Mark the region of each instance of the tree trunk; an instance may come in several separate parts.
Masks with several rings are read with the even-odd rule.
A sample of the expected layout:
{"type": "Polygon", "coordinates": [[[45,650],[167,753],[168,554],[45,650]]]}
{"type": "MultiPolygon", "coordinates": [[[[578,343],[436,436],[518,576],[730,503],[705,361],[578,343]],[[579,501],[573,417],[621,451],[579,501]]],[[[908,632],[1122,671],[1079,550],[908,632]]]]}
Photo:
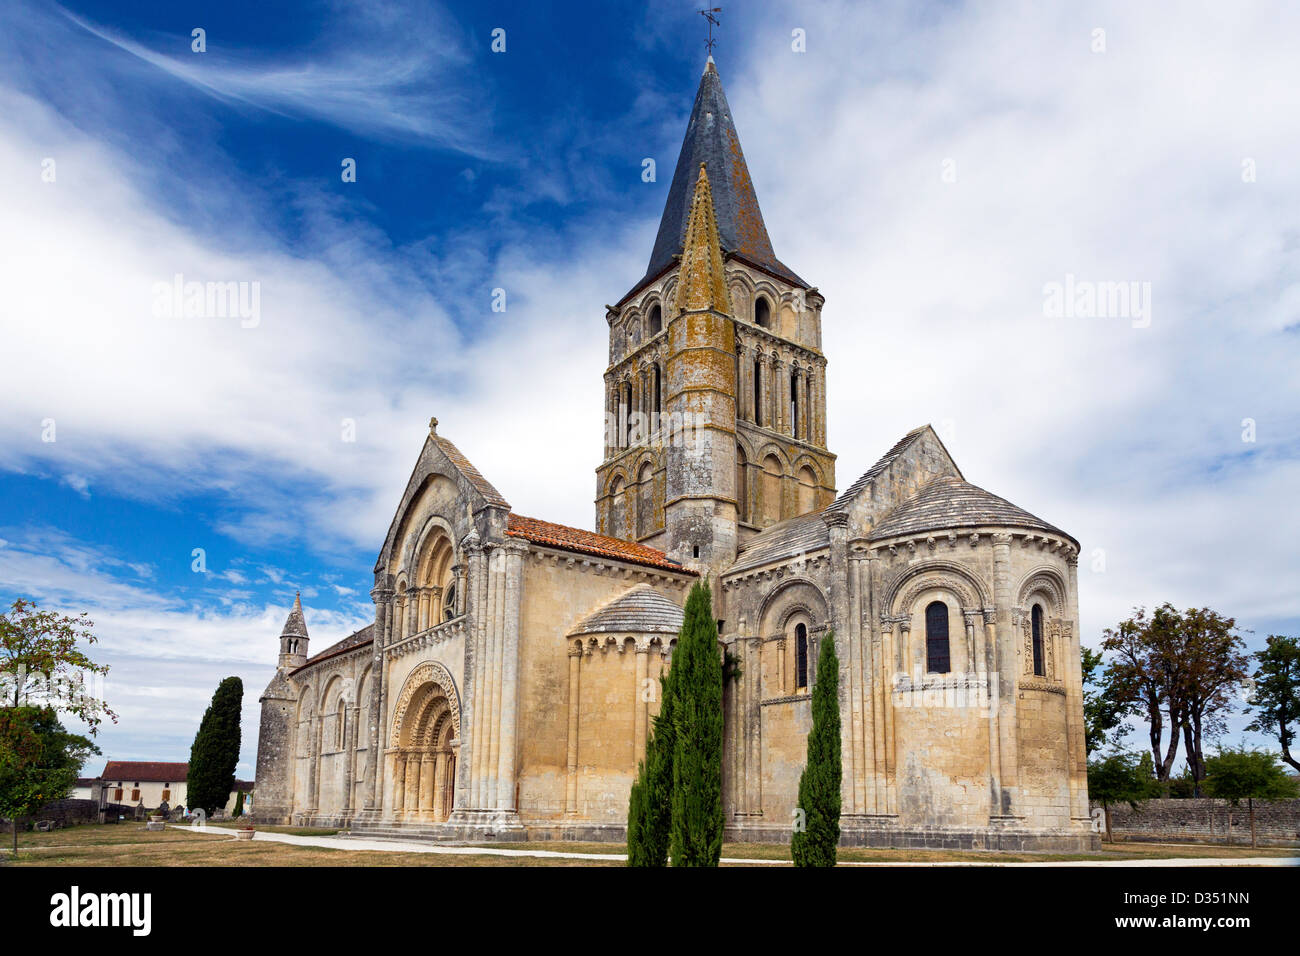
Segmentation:
{"type": "Polygon", "coordinates": [[[1253,849],[1257,847],[1257,839],[1255,813],[1253,803],[1253,796],[1248,799],[1251,830],[1251,844],[1253,849]]]}
{"type": "Polygon", "coordinates": [[[1199,786],[1201,773],[1197,758],[1194,729],[1190,720],[1184,720],[1180,728],[1183,735],[1188,769],[1191,774],[1193,782],[1193,797],[1198,799],[1201,795],[1199,786]]]}
{"type": "Polygon", "coordinates": [[[1292,756],[1289,746],[1284,742],[1282,745],[1282,760],[1300,773],[1300,762],[1292,756]]]}
{"type": "Polygon", "coordinates": [[[1114,844],[1113,835],[1111,827],[1111,815],[1109,805],[1103,805],[1106,836],[1106,842],[1114,844]]]}

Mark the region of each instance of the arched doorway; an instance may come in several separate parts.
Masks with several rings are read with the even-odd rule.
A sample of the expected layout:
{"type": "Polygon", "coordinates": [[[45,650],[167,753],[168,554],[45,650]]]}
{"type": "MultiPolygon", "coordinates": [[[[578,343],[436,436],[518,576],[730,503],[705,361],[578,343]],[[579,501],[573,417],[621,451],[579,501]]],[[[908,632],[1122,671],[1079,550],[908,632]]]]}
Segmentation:
{"type": "Polygon", "coordinates": [[[431,662],[418,666],[405,683],[394,717],[394,729],[388,754],[390,781],[388,807],[395,817],[412,822],[440,822],[446,820],[454,807],[455,783],[459,744],[459,704],[454,685],[446,668],[439,664],[431,662]]]}

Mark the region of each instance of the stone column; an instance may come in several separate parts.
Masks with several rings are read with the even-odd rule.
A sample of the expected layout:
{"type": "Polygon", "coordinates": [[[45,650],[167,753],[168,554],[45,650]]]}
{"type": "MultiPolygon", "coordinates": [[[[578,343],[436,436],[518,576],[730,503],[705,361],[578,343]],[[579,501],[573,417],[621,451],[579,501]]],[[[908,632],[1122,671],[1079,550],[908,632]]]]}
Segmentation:
{"type": "Polygon", "coordinates": [[[784,434],[790,434],[789,421],[789,368],[785,361],[779,358],[774,361],[774,400],[776,407],[776,413],[773,420],[773,429],[784,434]]]}
{"type": "Polygon", "coordinates": [[[900,655],[903,662],[899,669],[915,681],[920,679],[925,675],[918,662],[917,652],[910,637],[911,623],[910,619],[898,621],[900,655]]]}
{"type": "Polygon", "coordinates": [[[1089,815],[1086,776],[1087,759],[1082,704],[1083,699],[1081,650],[1078,611],[1078,554],[1071,552],[1065,556],[1068,568],[1066,621],[1063,626],[1064,633],[1057,666],[1063,668],[1066,694],[1068,744],[1070,749],[1071,817],[1077,820],[1087,819],[1089,815]]]}
{"type": "Polygon", "coordinates": [[[308,809],[314,811],[319,808],[320,780],[320,758],[322,746],[323,716],[318,714],[312,718],[310,725],[310,769],[308,803],[308,809]]]}
{"type": "Polygon", "coordinates": [[[429,812],[434,810],[437,755],[426,751],[420,755],[420,776],[418,809],[423,812],[429,812]]]}
{"type": "Polygon", "coordinates": [[[765,369],[766,386],[764,394],[764,398],[767,409],[765,417],[767,427],[774,431],[780,431],[781,416],[780,411],[780,365],[776,355],[770,355],[767,361],[765,369]]]}
{"type": "Polygon", "coordinates": [[[634,702],[633,767],[645,756],[648,731],[648,703],[645,699],[645,690],[648,677],[648,664],[649,646],[648,639],[642,638],[636,642],[635,683],[633,698],[634,702]]]}
{"type": "Polygon", "coordinates": [[[569,651],[568,716],[566,802],[566,813],[574,816],[578,813],[577,799],[580,671],[582,652],[580,643],[574,642],[569,651]]]}
{"type": "Polygon", "coordinates": [[[455,565],[451,569],[455,586],[455,601],[453,609],[454,616],[459,617],[465,613],[466,601],[465,589],[466,571],[466,565],[462,562],[455,565]]]}
{"type": "Polygon", "coordinates": [[[761,816],[763,811],[762,766],[762,673],[761,664],[762,642],[761,636],[754,634],[745,639],[746,680],[747,688],[743,723],[746,744],[745,773],[747,795],[745,801],[747,813],[753,816],[761,816]]]}
{"type": "Polygon", "coordinates": [[[1009,533],[992,534],[994,565],[994,599],[995,609],[999,712],[1002,802],[1003,812],[1017,813],[1018,807],[1008,804],[1008,790],[1013,794],[1018,786],[1018,741],[1016,731],[1016,687],[1019,675],[1016,665],[1016,632],[1012,622],[1011,568],[1010,551],[1011,537],[1009,533]]]}
{"type": "Polygon", "coordinates": [[[478,726],[479,714],[481,710],[483,657],[483,593],[485,576],[483,551],[476,531],[472,531],[461,544],[469,566],[465,582],[464,608],[469,617],[466,627],[466,672],[463,682],[466,697],[462,702],[461,725],[462,740],[457,765],[457,808],[479,808],[478,795],[477,756],[480,749],[478,726]]]}
{"type": "Polygon", "coordinates": [[[368,723],[368,743],[363,774],[366,809],[374,809],[380,806],[381,800],[379,756],[382,739],[382,713],[381,709],[384,668],[385,633],[389,620],[389,605],[392,595],[391,589],[377,586],[370,592],[375,608],[370,676],[371,690],[369,713],[364,716],[368,723]]]}
{"type": "Polygon", "coordinates": [[[344,751],[344,764],[342,806],[342,811],[351,811],[353,804],[353,791],[354,769],[356,754],[356,741],[360,710],[358,706],[345,706],[344,751]]]}
{"type": "Polygon", "coordinates": [[[982,611],[978,609],[971,609],[963,608],[962,612],[965,626],[965,664],[964,673],[973,674],[977,672],[977,660],[975,646],[975,634],[977,622],[982,624],[982,611]]]}
{"type": "Polygon", "coordinates": [[[754,356],[749,347],[737,339],[736,344],[736,402],[736,418],[745,421],[754,421],[753,407],[754,403],[754,356]]]}
{"type": "Polygon", "coordinates": [[[399,750],[394,755],[393,791],[392,808],[394,813],[401,813],[406,805],[406,799],[407,757],[405,751],[399,750]]]}
{"type": "Polygon", "coordinates": [[[892,689],[895,678],[902,671],[901,637],[895,635],[894,621],[882,615],[880,622],[880,635],[882,671],[878,683],[877,698],[881,703],[884,719],[884,729],[880,747],[880,764],[883,777],[883,813],[896,813],[897,802],[894,790],[895,758],[895,727],[892,689]]]}
{"type": "Polygon", "coordinates": [[[422,754],[412,749],[406,753],[406,792],[404,798],[404,806],[407,811],[419,812],[421,806],[421,785],[422,767],[421,762],[422,754]]]}
{"type": "MultiPolygon", "coordinates": [[[[854,659],[854,627],[860,615],[860,605],[854,572],[850,569],[848,546],[848,515],[841,513],[822,516],[828,526],[830,547],[829,598],[830,622],[840,665],[837,691],[841,716],[841,750],[843,771],[841,779],[841,801],[843,812],[854,814],[860,812],[856,796],[860,770],[856,757],[855,736],[860,713],[856,703],[856,683],[853,679],[854,659]]],[[[821,639],[832,638],[827,634],[822,634],[821,639]]]]}
{"type": "Polygon", "coordinates": [[[999,721],[1000,705],[1000,679],[998,663],[998,645],[996,625],[996,610],[990,607],[983,610],[984,631],[983,650],[981,658],[988,695],[991,815],[995,816],[1003,814],[1003,802],[1001,786],[1001,755],[999,721]]]}
{"type": "Polygon", "coordinates": [[[852,799],[852,813],[863,813],[867,811],[867,787],[871,764],[866,758],[865,741],[869,735],[870,704],[865,701],[865,668],[864,663],[868,642],[864,640],[862,624],[864,615],[864,578],[862,566],[866,558],[865,553],[856,550],[849,553],[849,595],[848,632],[845,637],[849,653],[844,665],[849,673],[850,690],[851,760],[844,760],[845,771],[851,766],[853,770],[852,799]]]}
{"type": "Polygon", "coordinates": [[[498,768],[498,788],[497,809],[516,811],[518,705],[518,679],[521,632],[521,611],[523,580],[523,560],[528,551],[527,545],[514,540],[504,546],[505,556],[504,581],[505,586],[502,655],[499,677],[501,689],[500,726],[500,752],[498,768]]]}
{"type": "Polygon", "coordinates": [[[476,734],[478,741],[476,757],[476,775],[479,781],[475,807],[482,809],[490,809],[496,806],[496,784],[499,755],[499,740],[497,732],[501,689],[498,677],[500,662],[500,644],[502,625],[504,590],[503,583],[504,555],[498,546],[487,552],[486,571],[486,589],[484,615],[483,664],[480,680],[483,708],[477,719],[476,734]]]}

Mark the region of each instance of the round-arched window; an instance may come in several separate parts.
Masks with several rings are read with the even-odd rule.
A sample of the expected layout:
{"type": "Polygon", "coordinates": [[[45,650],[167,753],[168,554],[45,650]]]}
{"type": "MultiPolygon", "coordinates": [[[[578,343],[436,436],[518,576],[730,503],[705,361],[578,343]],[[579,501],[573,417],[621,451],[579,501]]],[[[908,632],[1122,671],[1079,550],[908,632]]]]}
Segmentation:
{"type": "Polygon", "coordinates": [[[926,632],[926,671],[932,673],[947,673],[951,670],[949,636],[949,610],[947,604],[942,601],[934,601],[927,606],[925,614],[926,632]]]}

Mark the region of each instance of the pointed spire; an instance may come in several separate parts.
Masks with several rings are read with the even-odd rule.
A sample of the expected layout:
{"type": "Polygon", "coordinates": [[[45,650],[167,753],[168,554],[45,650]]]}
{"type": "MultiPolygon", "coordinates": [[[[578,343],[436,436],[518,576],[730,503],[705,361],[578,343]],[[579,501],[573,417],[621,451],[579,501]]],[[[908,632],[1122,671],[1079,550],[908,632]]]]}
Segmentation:
{"type": "Polygon", "coordinates": [[[295,601],[282,631],[282,637],[289,636],[306,637],[308,636],[300,598],[300,593],[296,592],[295,601]]]}
{"type": "Polygon", "coordinates": [[[808,285],[775,257],[718,72],[710,56],[701,79],[665,205],[647,272],[638,287],[671,266],[675,256],[683,250],[697,170],[702,163],[708,170],[715,196],[715,213],[720,244],[725,254],[738,256],[779,277],[806,289],[808,285]]]}
{"type": "Polygon", "coordinates": [[[711,186],[705,166],[701,162],[689,213],[675,302],[676,312],[710,310],[731,316],[731,308],[713,203],[711,186]]]}

